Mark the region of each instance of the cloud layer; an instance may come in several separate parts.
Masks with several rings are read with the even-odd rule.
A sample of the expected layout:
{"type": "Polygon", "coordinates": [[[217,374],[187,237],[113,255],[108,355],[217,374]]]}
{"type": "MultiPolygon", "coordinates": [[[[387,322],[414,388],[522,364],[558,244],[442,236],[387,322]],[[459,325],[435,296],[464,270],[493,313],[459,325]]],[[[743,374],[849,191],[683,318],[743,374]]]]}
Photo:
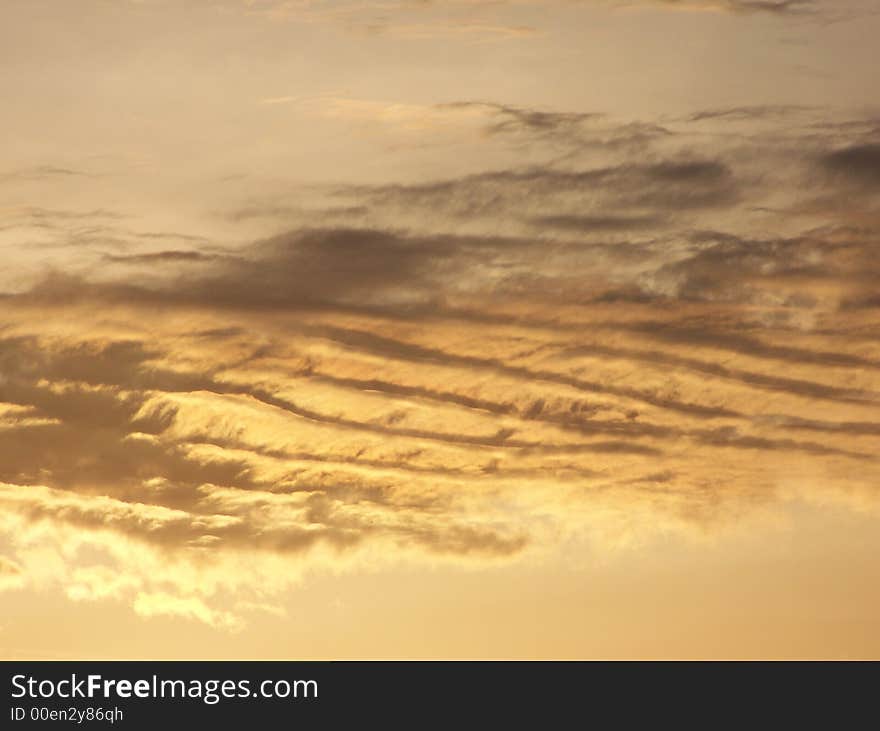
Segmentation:
{"type": "Polygon", "coordinates": [[[235,247],[214,245],[198,236],[131,230],[123,216],[107,211],[8,210],[5,224],[44,231],[46,252],[74,251],[78,265],[52,271],[28,262],[34,284],[4,294],[0,343],[0,524],[8,548],[0,558],[0,587],[61,586],[73,600],[123,599],[142,615],[177,614],[231,629],[307,572],[397,562],[497,563],[540,554],[570,536],[590,535],[602,549],[659,531],[700,536],[791,496],[875,510],[880,466],[880,350],[877,346],[879,146],[874,121],[820,125],[811,109],[749,107],[698,111],[686,119],[616,122],[598,114],[520,108],[486,102],[456,102],[417,113],[508,151],[508,165],[420,183],[334,184],[319,191],[326,206],[306,211],[284,200],[252,201],[223,214],[230,226],[257,216],[272,222],[277,234],[235,247]]]}

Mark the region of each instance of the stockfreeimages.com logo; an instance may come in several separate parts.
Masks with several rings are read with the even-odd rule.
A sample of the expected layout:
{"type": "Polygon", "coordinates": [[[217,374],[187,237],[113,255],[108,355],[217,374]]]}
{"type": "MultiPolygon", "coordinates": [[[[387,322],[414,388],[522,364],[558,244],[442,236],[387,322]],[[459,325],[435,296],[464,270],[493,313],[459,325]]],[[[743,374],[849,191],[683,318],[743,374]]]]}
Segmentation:
{"type": "Polygon", "coordinates": [[[39,679],[21,674],[12,677],[12,699],[26,698],[43,700],[58,699],[66,700],[99,698],[110,701],[120,699],[199,699],[208,704],[215,704],[224,699],[271,699],[276,698],[307,699],[318,698],[318,685],[316,680],[264,680],[253,683],[249,680],[197,680],[161,679],[154,675],[148,679],[112,679],[93,674],[81,677],[75,673],[60,680],[39,679]]]}

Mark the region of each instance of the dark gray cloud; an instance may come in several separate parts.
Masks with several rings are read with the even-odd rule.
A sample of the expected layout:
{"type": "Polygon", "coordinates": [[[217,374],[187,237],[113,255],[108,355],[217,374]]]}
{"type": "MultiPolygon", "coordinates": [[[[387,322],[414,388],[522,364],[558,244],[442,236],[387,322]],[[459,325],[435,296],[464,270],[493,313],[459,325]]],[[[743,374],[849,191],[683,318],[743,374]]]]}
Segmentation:
{"type": "Polygon", "coordinates": [[[223,216],[234,222],[240,222],[255,219],[265,219],[287,221],[299,219],[310,214],[325,217],[353,217],[362,216],[370,211],[366,206],[349,206],[329,207],[316,211],[307,211],[299,207],[288,205],[268,203],[253,203],[228,213],[222,213],[223,216]]]}
{"type": "Polygon", "coordinates": [[[770,297],[786,306],[794,308],[810,308],[834,289],[843,288],[849,296],[873,292],[872,282],[879,272],[876,262],[877,242],[872,235],[851,234],[847,236],[808,233],[798,236],[761,239],[754,239],[721,232],[695,232],[690,235],[696,250],[674,262],[663,265],[645,279],[645,285],[684,300],[702,300],[720,302],[761,302],[770,297]]]}
{"type": "Polygon", "coordinates": [[[17,170],[5,173],[0,173],[0,183],[19,181],[52,179],[53,178],[62,178],[92,177],[93,174],[85,171],[54,165],[41,165],[33,167],[17,170]]]}
{"type": "MultiPolygon", "coordinates": [[[[102,255],[104,263],[139,265],[150,280],[119,279],[102,285],[101,296],[221,306],[273,308],[322,307],[385,308],[398,314],[449,310],[458,295],[481,290],[489,280],[493,296],[586,301],[760,303],[772,298],[789,311],[814,309],[833,287],[847,291],[835,300],[850,306],[871,306],[877,296],[870,284],[876,270],[872,233],[840,228],[797,235],[754,236],[699,227],[726,215],[729,221],[787,209],[753,205],[769,190],[766,179],[775,174],[777,138],[756,136],[736,151],[713,150],[713,140],[676,152],[592,167],[553,164],[490,171],[422,183],[345,186],[332,191],[352,203],[305,212],[282,203],[241,209],[240,215],[302,216],[304,222],[327,220],[326,226],[298,228],[232,251],[211,250],[193,237],[192,245],[145,252],[139,247],[102,255]],[[356,212],[370,227],[353,227],[333,216],[356,212]],[[577,277],[589,279],[589,288],[578,288],[577,277]],[[461,229],[476,233],[441,233],[461,229]]],[[[821,154],[818,162],[827,175],[821,181],[803,178],[804,194],[843,195],[853,183],[871,189],[877,177],[877,146],[859,142],[821,154]]],[[[570,134],[602,120],[600,115],[545,111],[484,102],[460,102],[449,106],[480,106],[490,110],[490,133],[570,134]]],[[[703,111],[691,119],[782,118],[800,108],[757,106],[703,111]]],[[[34,292],[43,298],[83,297],[83,288],[65,275],[54,275],[34,292]]],[[[99,249],[114,237],[105,226],[76,230],[74,239],[99,249]]],[[[128,237],[161,238],[162,232],[129,232],[128,237]]],[[[826,140],[846,133],[839,130],[822,132],[826,140]]],[[[791,168],[793,181],[801,169],[791,168]]]]}
{"type": "Polygon", "coordinates": [[[697,121],[716,120],[722,122],[749,121],[758,120],[776,120],[780,118],[815,111],[815,107],[800,105],[756,105],[710,109],[697,112],[687,117],[688,121],[697,121]]]}
{"type": "Polygon", "coordinates": [[[411,210],[426,209],[461,218],[500,217],[514,213],[518,216],[531,211],[544,216],[582,215],[609,216],[611,210],[639,211],[638,215],[664,216],[683,211],[734,205],[742,194],[742,185],[729,165],[719,160],[663,160],[647,164],[629,164],[580,170],[540,167],[521,170],[509,169],[420,184],[343,188],[340,193],[363,198],[373,207],[411,210]]]}
{"type": "Polygon", "coordinates": [[[328,229],[290,232],[259,242],[234,261],[205,276],[181,281],[176,286],[183,296],[206,302],[278,306],[316,302],[380,303],[396,297],[411,301],[430,299],[442,289],[442,283],[452,281],[466,268],[505,245],[503,240],[448,236],[405,236],[395,232],[369,229],[328,229]]]}
{"type": "Polygon", "coordinates": [[[534,142],[553,143],[566,149],[572,154],[593,150],[601,150],[621,152],[644,150],[654,143],[675,136],[672,131],[656,122],[629,121],[624,123],[611,120],[601,113],[585,112],[566,112],[502,104],[488,101],[459,101],[437,105],[438,110],[475,109],[488,112],[490,120],[483,129],[487,135],[534,142]]]}
{"type": "Polygon", "coordinates": [[[658,228],[667,222],[662,217],[649,215],[640,216],[614,215],[586,215],[582,216],[574,215],[557,215],[555,216],[541,216],[530,219],[530,223],[540,229],[547,228],[586,233],[614,231],[636,231],[646,229],[658,228]]]}
{"type": "Polygon", "coordinates": [[[880,144],[876,143],[869,144],[858,144],[831,151],[820,158],[820,162],[828,172],[839,178],[867,186],[873,189],[880,189],[880,144]]]}
{"type": "Polygon", "coordinates": [[[713,7],[735,13],[745,14],[760,13],[783,16],[811,14],[817,12],[821,9],[821,3],[816,0],[652,0],[657,4],[686,9],[687,8],[713,7]]]}
{"type": "Polygon", "coordinates": [[[491,134],[499,134],[526,131],[539,134],[570,134],[582,131],[585,123],[595,121],[605,116],[598,113],[572,113],[542,110],[501,104],[485,101],[461,101],[437,105],[437,109],[469,109],[474,108],[488,110],[496,119],[488,124],[487,131],[491,134]]]}
{"type": "Polygon", "coordinates": [[[105,255],[104,259],[109,262],[127,264],[148,264],[202,262],[217,260],[219,256],[192,250],[166,250],[164,251],[127,255],[105,255]]]}

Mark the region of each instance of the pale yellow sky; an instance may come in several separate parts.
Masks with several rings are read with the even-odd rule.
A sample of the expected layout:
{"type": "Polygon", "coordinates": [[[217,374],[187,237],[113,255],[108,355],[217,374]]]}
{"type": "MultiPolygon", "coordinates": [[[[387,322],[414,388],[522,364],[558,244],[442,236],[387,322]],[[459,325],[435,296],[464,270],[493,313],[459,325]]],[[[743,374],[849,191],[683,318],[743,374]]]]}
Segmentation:
{"type": "Polygon", "coordinates": [[[880,295],[880,113],[872,96],[879,18],[869,2],[709,1],[434,3],[120,0],[6,1],[0,11],[0,92],[5,100],[0,178],[0,657],[621,657],[878,657],[879,653],[880,295]]]}

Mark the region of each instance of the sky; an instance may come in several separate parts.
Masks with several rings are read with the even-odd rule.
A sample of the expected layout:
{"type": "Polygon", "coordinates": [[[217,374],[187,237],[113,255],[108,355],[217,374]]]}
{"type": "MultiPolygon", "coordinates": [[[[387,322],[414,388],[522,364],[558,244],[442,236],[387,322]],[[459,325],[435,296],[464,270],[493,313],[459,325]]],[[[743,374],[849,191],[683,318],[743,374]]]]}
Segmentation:
{"type": "Polygon", "coordinates": [[[872,0],[422,0],[398,3],[380,0],[5,0],[0,9],[0,264],[0,658],[879,658],[880,644],[880,106],[876,99],[876,47],[880,17],[872,0]]]}

